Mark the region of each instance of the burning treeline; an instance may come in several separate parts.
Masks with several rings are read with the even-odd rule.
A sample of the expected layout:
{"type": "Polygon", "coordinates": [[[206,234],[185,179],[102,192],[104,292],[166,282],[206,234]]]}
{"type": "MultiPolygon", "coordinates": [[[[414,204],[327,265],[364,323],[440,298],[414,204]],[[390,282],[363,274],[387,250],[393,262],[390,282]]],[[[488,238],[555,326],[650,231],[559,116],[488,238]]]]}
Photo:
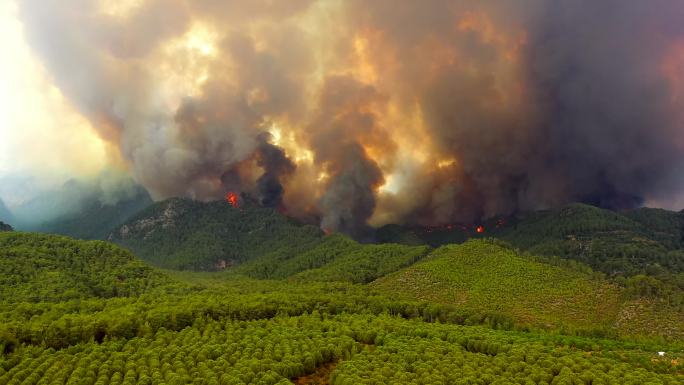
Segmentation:
{"type": "Polygon", "coordinates": [[[24,0],[18,6],[28,40],[61,91],[117,150],[113,162],[119,162],[157,198],[187,196],[203,200],[220,199],[229,191],[257,196],[262,204],[279,207],[296,216],[320,221],[320,227],[360,235],[368,225],[393,222],[428,225],[473,221],[518,210],[552,206],[577,200],[613,207],[629,207],[648,199],[668,199],[681,184],[680,169],[684,152],[684,5],[677,0],[535,1],[394,1],[295,1],[131,0],[118,2],[83,0],[24,0]]]}

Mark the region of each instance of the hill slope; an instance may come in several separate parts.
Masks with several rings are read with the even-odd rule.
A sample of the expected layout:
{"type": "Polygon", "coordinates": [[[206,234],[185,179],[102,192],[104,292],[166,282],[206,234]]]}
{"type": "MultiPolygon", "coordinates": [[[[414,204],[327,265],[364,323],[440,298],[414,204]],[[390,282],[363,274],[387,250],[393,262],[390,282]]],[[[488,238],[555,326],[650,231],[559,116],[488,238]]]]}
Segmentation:
{"type": "Polygon", "coordinates": [[[341,234],[334,234],[326,237],[310,248],[295,255],[289,255],[278,253],[269,253],[254,259],[235,269],[236,272],[256,278],[281,279],[290,277],[302,281],[344,281],[358,283],[366,283],[399,269],[410,265],[425,256],[430,249],[425,246],[409,246],[394,244],[375,245],[361,244],[341,234]]]}
{"type": "Polygon", "coordinates": [[[0,222],[0,232],[2,232],[13,231],[13,230],[12,226],[1,221],[0,222]]]}
{"type": "Polygon", "coordinates": [[[477,233],[474,226],[451,225],[423,228],[410,228],[393,225],[378,229],[378,241],[383,242],[394,242],[408,244],[429,244],[436,247],[451,243],[460,243],[470,238],[493,237],[507,241],[516,247],[534,254],[558,256],[588,264],[594,269],[612,275],[632,276],[638,274],[659,275],[684,272],[684,213],[656,209],[643,208],[624,212],[616,212],[582,204],[572,204],[559,209],[522,213],[510,218],[495,218],[483,223],[483,233],[477,233]]]}
{"type": "Polygon", "coordinates": [[[529,260],[518,256],[514,251],[487,240],[473,240],[460,245],[444,246],[434,251],[424,260],[406,269],[377,280],[372,286],[391,292],[399,293],[411,298],[461,306],[465,308],[495,312],[511,316],[518,322],[552,327],[567,326],[587,328],[606,325],[614,318],[618,310],[619,294],[617,287],[602,280],[595,280],[582,273],[529,260]]]}
{"type": "MultiPolygon", "coordinates": [[[[364,274],[359,267],[370,261],[373,271],[382,274],[428,250],[424,247],[389,245],[360,245],[338,234],[322,237],[317,246],[282,262],[271,274],[294,278],[286,281],[245,279],[225,272],[173,272],[164,277],[133,258],[130,253],[103,241],[88,242],[41,234],[0,233],[0,384],[42,383],[181,384],[197,383],[276,384],[504,383],[681,384],[684,379],[684,346],[676,341],[665,342],[660,336],[671,337],[680,319],[651,328],[658,337],[635,342],[562,335],[573,329],[610,335],[614,312],[624,293],[601,278],[582,271],[548,265],[518,255],[496,241],[476,241],[440,248],[425,260],[368,286],[337,282],[306,282],[310,279],[326,280],[342,272],[364,274]],[[552,333],[495,330],[464,323],[515,329],[526,324],[548,326],[552,333]],[[319,264],[320,253],[330,253],[326,263],[319,264]],[[400,277],[413,277],[414,281],[399,281],[400,277]],[[59,303],[31,303],[50,299],[59,303]],[[308,263],[314,264],[305,271],[299,270],[308,263]],[[430,302],[411,300],[429,297],[430,302]]],[[[260,255],[238,267],[246,267],[273,260],[260,255]]],[[[645,312],[636,304],[629,310],[640,317],[645,312]]],[[[624,317],[620,320],[632,325],[634,318],[624,317]]],[[[634,335],[644,337],[637,328],[634,335]]]]}
{"type": "Polygon", "coordinates": [[[413,266],[375,281],[372,286],[386,293],[396,293],[402,297],[458,306],[468,310],[502,314],[518,323],[553,329],[581,330],[585,332],[613,330],[621,334],[648,334],[646,323],[664,333],[673,338],[684,338],[684,310],[673,308],[655,298],[650,300],[628,296],[623,289],[607,280],[582,270],[550,265],[522,256],[492,240],[473,240],[460,245],[444,246],[413,266]]]}
{"type": "Polygon", "coordinates": [[[326,235],[316,227],[300,224],[271,209],[245,202],[236,208],[222,201],[205,203],[182,199],[171,199],[153,205],[116,230],[109,239],[128,248],[145,260],[156,265],[172,269],[209,271],[228,269],[239,274],[261,279],[282,279],[292,277],[299,280],[326,281],[343,281],[366,283],[388,273],[409,265],[427,254],[428,248],[424,246],[384,245],[363,245],[341,234],[326,235]]]}
{"type": "Polygon", "coordinates": [[[508,226],[494,235],[534,254],[553,255],[574,259],[588,264],[594,268],[612,275],[616,274],[629,275],[644,273],[655,275],[668,272],[684,272],[684,256],[682,238],[684,219],[680,213],[669,212],[664,210],[640,209],[624,213],[618,213],[582,204],[576,204],[557,210],[532,213],[522,218],[513,226],[508,226]]]}
{"type": "Polygon", "coordinates": [[[0,298],[4,301],[59,301],[77,298],[130,296],[139,294],[150,287],[159,285],[167,281],[162,275],[135,258],[131,253],[114,245],[100,241],[80,241],[60,236],[14,232],[2,232],[0,236],[0,298]]]}
{"type": "Polygon", "coordinates": [[[111,241],[131,249],[136,255],[149,262],[159,266],[177,269],[206,270],[219,270],[267,254],[276,254],[284,258],[295,255],[309,249],[323,240],[325,234],[316,227],[301,225],[271,209],[263,208],[253,204],[245,203],[236,208],[223,201],[203,203],[186,199],[175,198],[154,204],[132,218],[113,232],[109,237],[111,241]]]}

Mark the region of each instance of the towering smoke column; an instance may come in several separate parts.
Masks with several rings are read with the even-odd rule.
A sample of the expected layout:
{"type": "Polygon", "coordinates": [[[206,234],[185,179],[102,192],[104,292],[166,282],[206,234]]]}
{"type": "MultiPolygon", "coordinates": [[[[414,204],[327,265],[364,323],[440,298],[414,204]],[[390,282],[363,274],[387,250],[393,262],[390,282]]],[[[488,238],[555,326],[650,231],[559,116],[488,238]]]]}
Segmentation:
{"type": "Polygon", "coordinates": [[[260,203],[264,206],[269,207],[280,207],[282,204],[282,198],[284,190],[282,186],[282,179],[288,177],[295,172],[296,167],[286,155],[282,149],[270,143],[271,138],[269,134],[263,134],[259,136],[259,145],[256,152],[257,160],[257,166],[263,169],[264,173],[258,178],[256,182],[258,193],[260,203]]]}
{"type": "Polygon", "coordinates": [[[684,160],[684,5],[675,0],[579,0],[395,1],[232,1],[134,0],[115,2],[80,0],[24,0],[19,6],[28,42],[53,76],[56,87],[95,125],[101,137],[117,146],[132,175],[158,199],[184,195],[203,200],[220,199],[229,191],[250,193],[267,206],[284,208],[293,215],[319,220],[322,227],[363,237],[369,225],[388,223],[437,224],[465,221],[579,200],[613,208],[632,207],[647,199],[668,200],[684,185],[679,171],[684,160]]]}
{"type": "Polygon", "coordinates": [[[322,227],[326,229],[335,229],[357,236],[363,236],[364,229],[375,208],[375,192],[383,181],[382,172],[374,160],[370,159],[362,143],[372,146],[381,140],[392,141],[389,137],[381,138],[382,130],[377,123],[377,118],[369,107],[376,103],[382,103],[381,97],[373,88],[360,83],[349,76],[328,77],[322,88],[317,117],[309,128],[311,137],[309,145],[314,149],[314,161],[321,166],[324,178],[324,192],[318,205],[322,213],[322,227]]]}

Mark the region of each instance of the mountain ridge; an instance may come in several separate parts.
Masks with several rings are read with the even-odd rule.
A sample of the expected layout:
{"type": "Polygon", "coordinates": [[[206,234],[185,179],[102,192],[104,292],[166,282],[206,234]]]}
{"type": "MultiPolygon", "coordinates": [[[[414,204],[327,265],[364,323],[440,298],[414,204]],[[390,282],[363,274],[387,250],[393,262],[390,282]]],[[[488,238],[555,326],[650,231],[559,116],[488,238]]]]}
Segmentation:
{"type": "Polygon", "coordinates": [[[113,202],[104,202],[96,196],[91,196],[81,202],[80,208],[44,222],[27,227],[26,230],[64,235],[85,240],[106,239],[113,228],[122,224],[132,216],[154,203],[146,190],[138,187],[130,195],[122,197],[113,202]]]}
{"type": "Polygon", "coordinates": [[[202,270],[219,270],[269,252],[278,252],[288,255],[293,255],[324,239],[324,232],[313,226],[303,225],[268,208],[264,208],[244,201],[239,208],[224,201],[200,202],[182,198],[172,198],[151,205],[141,211],[110,233],[108,240],[131,249],[144,260],[162,267],[202,270]]]}
{"type": "Polygon", "coordinates": [[[380,242],[392,242],[410,244],[429,244],[436,247],[452,243],[459,243],[472,238],[493,237],[506,241],[515,247],[533,254],[562,257],[577,260],[609,275],[623,275],[679,273],[684,272],[684,213],[658,209],[642,208],[621,212],[617,212],[579,203],[573,203],[557,209],[523,213],[508,217],[499,217],[488,220],[477,226],[456,224],[421,228],[390,225],[379,228],[380,242]],[[481,225],[482,233],[475,231],[481,225]]]}
{"type": "Polygon", "coordinates": [[[1,221],[0,222],[0,232],[7,232],[12,231],[14,230],[12,226],[1,221]]]}
{"type": "Polygon", "coordinates": [[[0,199],[0,221],[6,222],[7,223],[11,223],[15,220],[14,216],[7,207],[2,199],[0,199]]]}

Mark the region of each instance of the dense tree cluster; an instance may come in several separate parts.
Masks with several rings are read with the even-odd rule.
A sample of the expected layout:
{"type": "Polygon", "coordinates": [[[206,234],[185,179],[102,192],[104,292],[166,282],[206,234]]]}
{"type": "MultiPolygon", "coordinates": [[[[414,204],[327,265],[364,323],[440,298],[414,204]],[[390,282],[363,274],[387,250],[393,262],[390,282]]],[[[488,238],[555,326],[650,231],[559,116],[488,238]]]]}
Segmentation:
{"type": "Polygon", "coordinates": [[[427,243],[433,246],[462,242],[469,237],[495,237],[527,253],[530,259],[568,269],[592,274],[592,270],[606,275],[620,286],[633,300],[648,298],[657,305],[684,311],[684,212],[675,212],[659,209],[642,208],[621,212],[616,212],[582,204],[572,204],[560,209],[521,213],[509,218],[495,218],[484,223],[485,234],[476,234],[457,225],[443,226],[432,228],[405,228],[394,225],[382,227],[378,232],[380,241],[413,244],[427,243]]]}
{"type": "Polygon", "coordinates": [[[264,208],[248,202],[241,202],[240,207],[234,207],[223,201],[205,203],[186,199],[170,199],[153,205],[142,211],[112,233],[110,240],[131,249],[140,258],[155,265],[167,268],[190,270],[218,270],[267,254],[279,255],[282,259],[298,254],[321,242],[324,237],[322,231],[312,226],[303,226],[269,208],[264,208]]]}
{"type": "MultiPolygon", "coordinates": [[[[222,272],[160,271],[144,264],[123,248],[101,241],[80,241],[58,236],[8,232],[0,234],[0,384],[122,385],[127,384],[286,384],[319,377],[333,384],[684,384],[684,336],[675,281],[666,282],[654,275],[632,275],[613,281],[582,263],[561,258],[528,256],[500,240],[486,239],[438,248],[392,244],[364,245],[338,234],[327,236],[297,225],[313,235],[301,244],[272,240],[283,247],[244,259],[240,265],[222,272]],[[656,322],[655,326],[633,318],[645,314],[656,322]]],[[[259,238],[259,225],[268,228],[265,232],[281,231],[257,220],[241,231],[259,238]]],[[[231,207],[230,215],[243,215],[231,207]]]]}
{"type": "Polygon", "coordinates": [[[160,274],[134,257],[131,253],[114,245],[100,241],[77,241],[66,237],[15,232],[0,233],[0,298],[5,299],[31,301],[57,301],[77,298],[134,296],[140,294],[149,288],[165,283],[165,278],[160,274]]]}
{"type": "Polygon", "coordinates": [[[395,244],[386,244],[378,245],[360,244],[341,234],[334,234],[326,238],[318,245],[297,255],[285,258],[280,254],[271,253],[254,259],[241,266],[237,267],[234,271],[256,278],[281,279],[290,277],[305,281],[343,281],[359,283],[368,283],[375,279],[410,265],[427,255],[430,249],[426,246],[417,246],[413,247],[395,244]]]}
{"type": "Polygon", "coordinates": [[[316,311],[327,314],[391,314],[406,318],[474,325],[485,324],[495,327],[530,329],[523,325],[514,325],[511,320],[500,314],[459,309],[451,306],[412,301],[392,300],[381,294],[370,292],[363,287],[350,286],[346,284],[295,284],[263,285],[258,281],[246,281],[250,288],[246,290],[225,287],[199,290],[183,286],[159,288],[136,298],[122,298],[75,300],[59,303],[0,302],[0,347],[10,351],[19,344],[45,346],[58,349],[93,340],[146,336],[162,328],[177,331],[190,326],[199,319],[226,319],[244,320],[267,319],[277,316],[296,316],[316,311]]]}
{"type": "Polygon", "coordinates": [[[386,315],[377,316],[348,314],[332,316],[314,312],[296,317],[277,316],[271,319],[248,321],[198,319],[191,325],[179,331],[161,329],[146,336],[84,343],[62,350],[27,347],[0,357],[0,384],[287,384],[292,379],[315,372],[319,366],[332,362],[339,362],[331,376],[332,384],[510,384],[680,384],[684,379],[681,364],[658,358],[655,354],[624,346],[616,346],[596,340],[548,338],[523,333],[496,331],[482,328],[417,322],[386,315]]]}
{"type": "Polygon", "coordinates": [[[623,213],[619,213],[581,204],[574,204],[559,210],[534,212],[515,221],[513,225],[507,226],[494,234],[521,249],[527,250],[534,254],[553,255],[576,260],[587,264],[596,270],[612,275],[621,275],[628,276],[638,274],[660,275],[658,274],[684,272],[684,214],[662,210],[643,208],[623,213]]]}
{"type": "Polygon", "coordinates": [[[684,213],[659,209],[641,208],[624,212],[616,212],[582,204],[572,204],[559,209],[520,213],[508,218],[495,218],[485,221],[483,234],[478,234],[467,226],[452,225],[429,228],[405,228],[395,225],[385,226],[378,230],[378,240],[382,242],[395,242],[409,244],[428,244],[436,247],[452,243],[460,243],[472,237],[495,237],[508,242],[519,249],[528,251],[533,254],[556,256],[579,261],[611,276],[617,275],[628,276],[639,274],[655,275],[684,272],[684,213]]]}
{"type": "Polygon", "coordinates": [[[607,281],[579,271],[575,271],[533,261],[524,257],[495,240],[472,240],[460,245],[443,246],[431,253],[429,257],[397,273],[379,279],[371,285],[387,292],[397,293],[412,299],[423,299],[433,302],[450,304],[467,309],[495,309],[519,322],[523,320],[539,325],[551,325],[555,328],[578,326],[590,329],[609,331],[621,304],[619,288],[607,281]]]}
{"type": "Polygon", "coordinates": [[[107,341],[101,344],[85,343],[61,351],[33,349],[27,349],[6,360],[0,361],[0,383],[47,384],[221,384],[265,384],[290,383],[286,380],[312,372],[321,363],[350,357],[357,347],[353,339],[341,332],[332,330],[330,325],[314,317],[278,318],[260,321],[207,321],[199,318],[196,323],[178,332],[162,329],[148,336],[126,340],[107,341]]]}
{"type": "Polygon", "coordinates": [[[130,248],[144,259],[159,266],[178,269],[201,270],[219,270],[228,268],[240,274],[261,279],[281,279],[300,275],[296,279],[328,281],[332,280],[365,283],[410,264],[425,256],[429,251],[427,246],[381,245],[361,244],[341,234],[326,236],[316,228],[295,223],[271,209],[256,206],[246,201],[235,207],[223,202],[203,203],[180,199],[173,199],[155,205],[142,212],[114,233],[112,239],[116,242],[130,248]]]}
{"type": "Polygon", "coordinates": [[[611,353],[600,351],[589,352],[544,340],[534,340],[511,334],[446,326],[415,326],[415,330],[405,326],[395,331],[391,326],[384,325],[382,330],[393,330],[377,337],[375,349],[367,349],[341,364],[333,374],[333,384],[374,384],[378,383],[415,384],[632,384],[677,384],[683,379],[667,360],[646,362],[654,355],[640,353],[630,358],[631,362],[622,362],[611,353]]]}

